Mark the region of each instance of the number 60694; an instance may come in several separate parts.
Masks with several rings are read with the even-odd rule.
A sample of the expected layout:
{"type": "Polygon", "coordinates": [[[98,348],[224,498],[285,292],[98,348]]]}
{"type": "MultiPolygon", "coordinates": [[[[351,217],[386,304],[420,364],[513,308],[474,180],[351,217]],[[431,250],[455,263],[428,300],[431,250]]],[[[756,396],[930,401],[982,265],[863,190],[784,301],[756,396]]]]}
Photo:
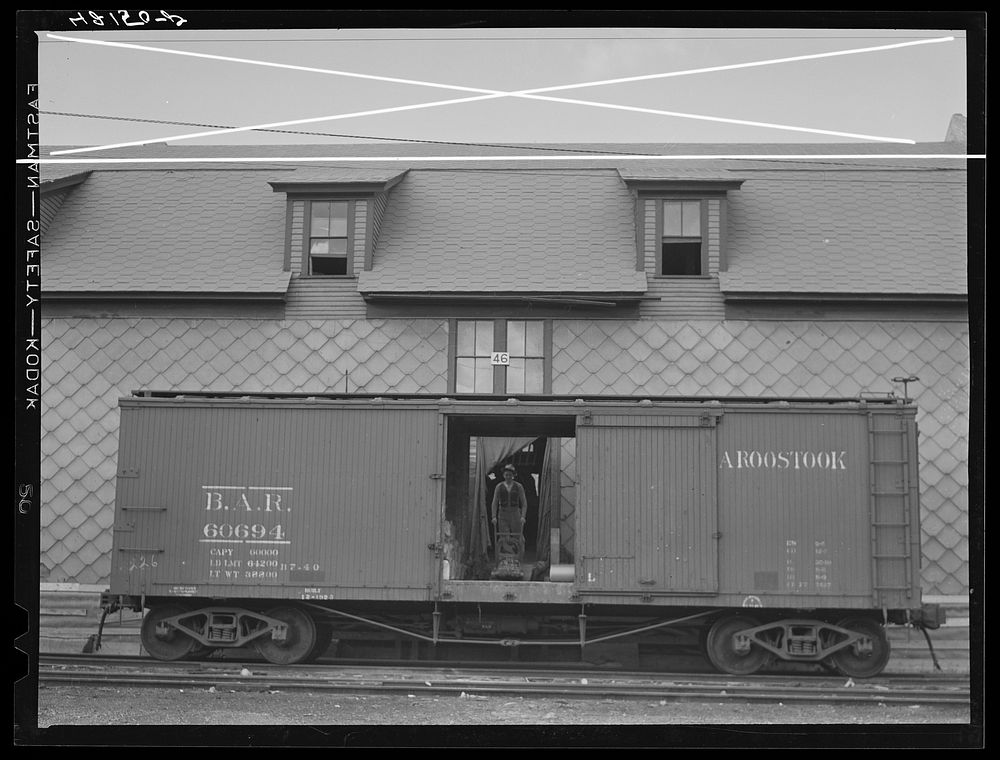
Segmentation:
{"type": "Polygon", "coordinates": [[[261,524],[240,524],[216,523],[206,523],[203,529],[203,534],[206,538],[215,539],[266,539],[283,540],[285,535],[281,525],[277,525],[269,528],[261,524]]]}

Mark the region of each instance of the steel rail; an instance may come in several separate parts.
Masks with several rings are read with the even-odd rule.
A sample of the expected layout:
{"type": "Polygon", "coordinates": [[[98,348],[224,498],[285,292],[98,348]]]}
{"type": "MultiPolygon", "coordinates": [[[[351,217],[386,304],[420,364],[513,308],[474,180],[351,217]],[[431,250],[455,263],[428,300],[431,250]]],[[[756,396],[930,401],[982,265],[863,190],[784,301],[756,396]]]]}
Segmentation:
{"type": "Polygon", "coordinates": [[[942,705],[968,705],[970,700],[968,686],[954,686],[944,689],[934,684],[900,687],[871,684],[839,686],[829,683],[739,683],[723,680],[699,683],[688,680],[641,681],[604,678],[596,681],[590,678],[545,676],[534,680],[502,674],[494,678],[452,676],[447,678],[417,676],[412,679],[361,673],[353,677],[332,677],[318,673],[284,675],[205,672],[197,673],[99,672],[46,668],[39,672],[39,682],[49,684],[124,686],[152,688],[199,688],[220,691],[265,691],[271,693],[287,691],[333,691],[344,693],[458,696],[472,692],[476,696],[514,696],[596,698],[637,698],[838,704],[857,703],[942,705]]]}
{"type": "MultiPolygon", "coordinates": [[[[291,665],[276,665],[268,662],[243,658],[163,661],[140,655],[64,653],[54,654],[39,654],[40,667],[66,665],[78,668],[99,667],[104,669],[113,668],[136,667],[146,671],[166,669],[195,668],[199,673],[248,668],[261,672],[304,673],[321,679],[328,670],[341,675],[346,668],[389,671],[395,674],[412,673],[415,679],[454,677],[457,672],[509,678],[520,677],[535,681],[573,677],[601,681],[656,681],[675,680],[731,683],[740,677],[716,673],[712,671],[597,669],[580,662],[488,662],[449,660],[380,660],[346,658],[291,665]]],[[[940,672],[910,672],[894,673],[886,671],[874,678],[861,680],[859,684],[880,686],[925,683],[930,687],[969,686],[969,674],[940,672]]],[[[833,684],[842,683],[847,678],[818,670],[814,672],[760,672],[742,678],[756,684],[779,683],[790,678],[816,684],[824,681],[833,684]]]]}

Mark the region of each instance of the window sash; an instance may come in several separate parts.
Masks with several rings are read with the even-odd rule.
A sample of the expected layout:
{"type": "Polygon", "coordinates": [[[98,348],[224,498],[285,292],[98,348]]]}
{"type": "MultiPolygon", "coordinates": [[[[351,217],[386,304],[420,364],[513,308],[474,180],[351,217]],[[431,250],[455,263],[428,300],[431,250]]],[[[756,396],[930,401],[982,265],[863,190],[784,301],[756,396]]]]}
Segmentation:
{"type": "Polygon", "coordinates": [[[504,393],[541,394],[547,391],[547,375],[550,371],[547,345],[550,341],[551,325],[547,320],[470,320],[459,319],[454,321],[453,363],[453,392],[483,394],[504,393]],[[492,365],[490,357],[493,352],[506,352],[509,357],[509,365],[492,365]]]}
{"type": "Polygon", "coordinates": [[[353,275],[351,250],[353,245],[352,233],[355,205],[353,200],[306,200],[306,211],[305,228],[307,232],[304,242],[302,276],[349,276],[353,275]]]}
{"type": "Polygon", "coordinates": [[[708,275],[707,238],[705,234],[707,210],[703,199],[680,198],[662,199],[657,203],[657,245],[655,257],[655,275],[662,277],[703,277],[708,275]]]}

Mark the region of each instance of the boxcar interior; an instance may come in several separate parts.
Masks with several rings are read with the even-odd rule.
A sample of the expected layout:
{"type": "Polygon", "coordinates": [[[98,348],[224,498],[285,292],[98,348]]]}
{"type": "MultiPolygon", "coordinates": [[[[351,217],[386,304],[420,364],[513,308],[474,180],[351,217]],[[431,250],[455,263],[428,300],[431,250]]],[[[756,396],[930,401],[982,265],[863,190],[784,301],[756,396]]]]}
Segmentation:
{"type": "Polygon", "coordinates": [[[516,479],[524,488],[528,506],[523,534],[523,550],[520,562],[524,580],[547,580],[554,545],[559,547],[559,513],[559,451],[561,440],[576,436],[576,415],[484,414],[482,415],[447,415],[447,471],[443,534],[446,578],[450,580],[488,580],[495,577],[502,554],[491,519],[490,506],[495,489],[503,480],[502,471],[506,465],[513,464],[517,471],[516,479]]]}

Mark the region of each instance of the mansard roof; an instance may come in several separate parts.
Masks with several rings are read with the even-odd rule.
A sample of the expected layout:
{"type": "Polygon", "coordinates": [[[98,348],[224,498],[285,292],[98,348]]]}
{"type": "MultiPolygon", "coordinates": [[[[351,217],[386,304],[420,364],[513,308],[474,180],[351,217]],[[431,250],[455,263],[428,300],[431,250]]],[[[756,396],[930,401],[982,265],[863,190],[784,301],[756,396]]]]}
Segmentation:
{"type": "Polygon", "coordinates": [[[797,294],[804,296],[890,295],[897,296],[964,296],[967,292],[967,214],[966,181],[964,169],[923,168],[853,169],[846,167],[820,170],[790,167],[773,170],[749,171],[741,192],[730,194],[727,224],[727,269],[719,274],[721,289],[729,298],[797,294]]]}
{"type": "Polygon", "coordinates": [[[646,289],[646,275],[636,269],[633,199],[614,169],[560,169],[510,170],[485,167],[474,169],[413,169],[389,197],[371,271],[360,272],[358,289],[365,293],[576,293],[643,293],[646,289]]]}
{"type": "Polygon", "coordinates": [[[57,294],[246,295],[283,297],[291,274],[282,270],[285,221],[284,204],[267,184],[268,171],[246,167],[239,170],[193,170],[159,166],[151,168],[98,168],[66,198],[42,240],[43,294],[57,294]]]}
{"type": "Polygon", "coordinates": [[[155,146],[79,155],[73,157],[154,159],[146,162],[42,164],[42,180],[76,182],[43,237],[43,292],[283,296],[291,275],[284,270],[286,203],[279,190],[353,186],[388,193],[370,270],[359,272],[358,289],[364,294],[518,294],[642,295],[647,276],[636,268],[635,191],[673,184],[727,191],[725,266],[718,279],[727,298],[868,295],[958,297],[966,293],[966,182],[962,143],[915,145],[716,145],[458,146],[371,144],[324,146],[155,146]]]}

